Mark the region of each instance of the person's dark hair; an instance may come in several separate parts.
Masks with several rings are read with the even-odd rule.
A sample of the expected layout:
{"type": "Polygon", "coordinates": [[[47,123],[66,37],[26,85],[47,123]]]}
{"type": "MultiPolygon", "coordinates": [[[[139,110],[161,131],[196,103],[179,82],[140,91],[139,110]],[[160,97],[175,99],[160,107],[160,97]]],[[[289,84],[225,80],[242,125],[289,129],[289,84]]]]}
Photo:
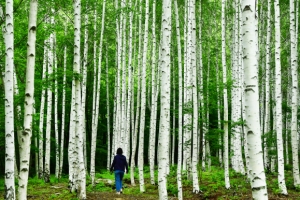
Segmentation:
{"type": "Polygon", "coordinates": [[[122,148],[118,148],[117,150],[117,154],[122,155],[123,153],[123,152],[122,148]]]}

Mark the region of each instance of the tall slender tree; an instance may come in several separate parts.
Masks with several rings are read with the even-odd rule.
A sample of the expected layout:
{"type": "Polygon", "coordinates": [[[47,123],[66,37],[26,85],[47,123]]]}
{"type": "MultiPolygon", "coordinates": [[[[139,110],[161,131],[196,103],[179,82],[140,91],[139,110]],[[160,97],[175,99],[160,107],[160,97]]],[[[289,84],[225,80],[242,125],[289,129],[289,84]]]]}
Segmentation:
{"type": "Polygon", "coordinates": [[[167,180],[166,178],[167,174],[167,170],[169,151],[169,145],[170,123],[170,89],[171,77],[170,71],[171,63],[170,58],[171,36],[171,0],[163,0],[162,9],[162,20],[161,31],[162,33],[160,45],[161,51],[159,67],[160,65],[160,86],[161,102],[160,121],[158,145],[158,175],[159,197],[160,200],[164,200],[168,199],[167,188],[167,180]]]}
{"type": "Polygon", "coordinates": [[[299,157],[298,147],[299,149],[298,142],[298,130],[297,132],[298,126],[297,122],[298,98],[298,75],[297,70],[298,66],[297,57],[297,45],[298,41],[296,33],[295,14],[295,0],[290,0],[290,24],[291,50],[291,54],[290,58],[292,77],[292,100],[291,104],[292,108],[291,134],[292,139],[291,140],[292,146],[293,168],[294,187],[298,187],[300,186],[299,165],[299,157]]]}
{"type": "Polygon", "coordinates": [[[35,0],[31,0],[30,3],[29,20],[28,31],[27,54],[26,80],[25,96],[24,111],[24,129],[20,137],[22,142],[20,145],[20,167],[19,180],[18,199],[20,200],[27,199],[27,189],[29,168],[30,150],[32,131],[33,112],[34,96],[34,83],[35,61],[35,54],[36,50],[35,46],[36,44],[37,10],[38,2],[35,0]]]}
{"type": "Polygon", "coordinates": [[[276,123],[277,147],[277,151],[278,173],[278,180],[279,188],[281,193],[286,195],[287,191],[285,183],[284,166],[283,146],[282,129],[282,99],[281,78],[281,58],[280,54],[281,50],[281,41],[280,36],[281,38],[280,27],[280,7],[279,0],[275,0],[274,2],[275,18],[275,91],[276,103],[275,108],[276,112],[275,119],[276,123]]]}
{"type": "Polygon", "coordinates": [[[268,199],[266,180],[264,169],[261,142],[259,114],[258,72],[258,63],[257,59],[258,47],[258,41],[257,28],[258,19],[255,12],[256,6],[255,1],[245,0],[241,1],[242,17],[242,24],[243,22],[242,33],[243,37],[242,37],[244,77],[245,113],[245,131],[247,139],[247,144],[245,144],[249,150],[249,170],[250,174],[249,174],[251,185],[252,191],[252,195],[253,199],[268,199]]]}
{"type": "Polygon", "coordinates": [[[11,200],[16,199],[15,191],[15,187],[14,164],[15,160],[14,125],[14,75],[14,27],[13,4],[13,0],[6,0],[5,21],[6,24],[4,33],[6,54],[5,59],[5,76],[4,80],[5,84],[5,197],[3,198],[11,200]]]}

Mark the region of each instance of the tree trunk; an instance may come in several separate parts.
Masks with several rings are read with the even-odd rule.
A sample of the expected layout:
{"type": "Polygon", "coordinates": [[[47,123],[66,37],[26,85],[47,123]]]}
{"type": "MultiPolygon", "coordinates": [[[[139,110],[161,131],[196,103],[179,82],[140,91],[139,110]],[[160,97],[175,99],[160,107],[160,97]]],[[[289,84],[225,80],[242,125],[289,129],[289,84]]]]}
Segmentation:
{"type": "Polygon", "coordinates": [[[230,188],[229,175],[229,165],[228,146],[228,98],[227,85],[226,87],[227,81],[227,77],[226,58],[226,42],[225,35],[226,31],[225,20],[225,6],[226,0],[222,0],[222,62],[223,78],[224,90],[223,88],[224,108],[224,140],[223,138],[224,146],[224,156],[225,182],[225,186],[228,190],[230,188]]]}
{"type": "Polygon", "coordinates": [[[19,185],[18,194],[18,199],[20,200],[27,199],[27,189],[29,168],[30,150],[32,131],[32,123],[33,119],[32,114],[33,114],[34,94],[34,82],[35,60],[35,56],[36,32],[37,10],[38,4],[36,0],[31,0],[30,3],[29,21],[28,30],[27,56],[26,79],[25,97],[24,110],[24,128],[23,132],[21,136],[20,151],[20,171],[18,185],[19,185]]]}
{"type": "Polygon", "coordinates": [[[263,164],[263,158],[261,144],[260,124],[259,119],[258,73],[258,60],[257,62],[258,42],[257,27],[258,19],[254,10],[256,5],[254,1],[247,0],[242,2],[241,2],[243,25],[242,31],[243,51],[244,80],[245,86],[244,90],[245,98],[245,120],[246,122],[245,131],[247,138],[247,146],[249,150],[249,163],[250,181],[252,189],[252,195],[253,199],[268,199],[267,191],[266,180],[263,164]]]}
{"type": "Polygon", "coordinates": [[[297,71],[298,67],[297,56],[297,48],[298,38],[297,40],[298,35],[296,35],[296,30],[297,25],[295,25],[295,0],[290,0],[290,25],[291,47],[291,54],[290,58],[292,77],[292,99],[291,106],[292,110],[291,131],[292,154],[293,160],[293,171],[294,185],[296,188],[300,186],[299,168],[299,164],[298,139],[297,140],[298,136],[297,127],[298,129],[297,119],[298,111],[297,113],[298,107],[298,75],[297,71]]]}
{"type": "Polygon", "coordinates": [[[170,76],[170,68],[171,64],[170,57],[171,33],[171,0],[163,0],[162,11],[162,23],[161,30],[162,34],[161,39],[161,49],[160,71],[161,101],[160,126],[159,130],[158,149],[158,176],[159,200],[168,200],[167,187],[167,178],[166,180],[167,173],[166,168],[167,170],[169,151],[169,146],[170,122],[170,76]]]}
{"type": "Polygon", "coordinates": [[[14,139],[15,137],[14,130],[14,83],[14,39],[13,2],[12,0],[6,0],[6,5],[5,16],[6,16],[4,37],[5,39],[5,47],[6,51],[5,62],[5,74],[4,81],[5,87],[4,85],[5,91],[5,194],[4,198],[11,200],[16,199],[15,188],[15,172],[14,168],[15,156],[15,146],[14,139]]]}

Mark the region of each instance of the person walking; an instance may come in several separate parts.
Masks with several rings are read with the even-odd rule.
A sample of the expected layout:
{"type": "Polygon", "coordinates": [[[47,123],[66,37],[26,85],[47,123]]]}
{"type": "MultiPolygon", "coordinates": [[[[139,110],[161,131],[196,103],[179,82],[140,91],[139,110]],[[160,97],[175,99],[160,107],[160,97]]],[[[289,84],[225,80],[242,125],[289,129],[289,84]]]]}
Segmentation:
{"type": "Polygon", "coordinates": [[[123,152],[122,148],[118,148],[117,151],[117,155],[114,157],[113,162],[110,168],[111,173],[112,172],[114,171],[115,181],[116,189],[116,193],[118,194],[122,193],[122,181],[124,174],[124,173],[128,173],[128,164],[126,160],[126,158],[123,154],[123,152]],[[126,172],[125,170],[126,168],[126,172]]]}

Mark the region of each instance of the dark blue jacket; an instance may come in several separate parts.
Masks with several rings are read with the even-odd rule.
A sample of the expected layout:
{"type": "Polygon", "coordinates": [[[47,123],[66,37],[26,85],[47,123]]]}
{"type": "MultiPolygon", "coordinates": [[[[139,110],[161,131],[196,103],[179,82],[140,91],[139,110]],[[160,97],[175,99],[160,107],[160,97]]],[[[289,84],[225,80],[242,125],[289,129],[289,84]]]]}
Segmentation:
{"type": "Polygon", "coordinates": [[[126,160],[126,157],[123,155],[117,154],[114,158],[113,162],[110,168],[110,171],[117,170],[125,171],[125,167],[127,172],[128,172],[128,164],[126,160]]]}

